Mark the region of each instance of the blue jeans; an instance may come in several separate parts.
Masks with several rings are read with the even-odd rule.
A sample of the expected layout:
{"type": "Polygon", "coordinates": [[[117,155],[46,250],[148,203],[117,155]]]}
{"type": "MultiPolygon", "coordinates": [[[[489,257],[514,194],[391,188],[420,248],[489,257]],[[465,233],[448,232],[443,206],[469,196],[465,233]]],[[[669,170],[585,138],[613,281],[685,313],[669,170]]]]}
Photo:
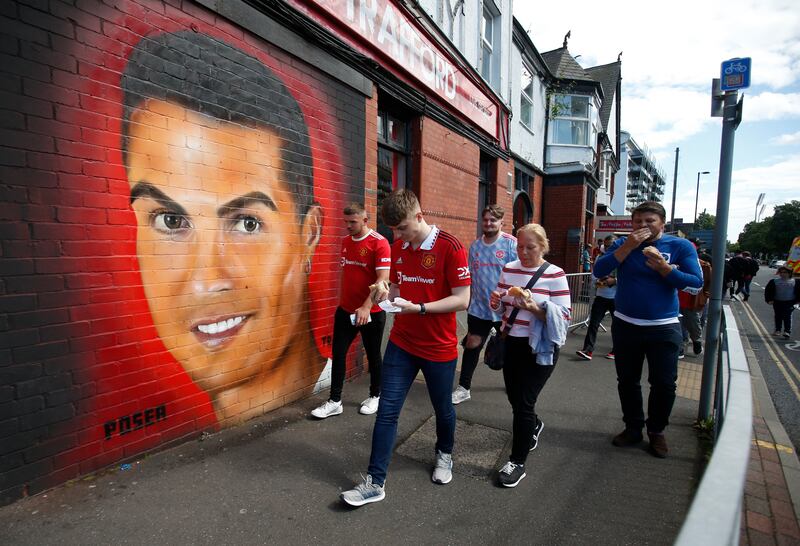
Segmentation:
{"type": "Polygon", "coordinates": [[[389,341],[384,355],[381,382],[381,397],[372,436],[372,449],[368,471],[372,477],[373,483],[383,485],[396,440],[398,419],[408,393],[420,369],[424,376],[428,391],[436,416],[436,426],[437,440],[435,449],[451,455],[453,449],[456,421],[456,414],[452,402],[451,392],[454,379],[457,359],[444,362],[431,361],[411,354],[389,341]]]}
{"type": "Polygon", "coordinates": [[[617,374],[619,396],[626,428],[637,434],[645,424],[649,433],[662,433],[667,425],[675,399],[678,354],[682,343],[681,327],[679,323],[675,323],[656,326],[638,326],[616,318],[612,323],[612,336],[616,354],[615,363],[617,374]],[[646,423],[643,408],[643,401],[640,383],[645,356],[648,363],[648,380],[650,384],[650,393],[648,403],[648,417],[646,423]]]}

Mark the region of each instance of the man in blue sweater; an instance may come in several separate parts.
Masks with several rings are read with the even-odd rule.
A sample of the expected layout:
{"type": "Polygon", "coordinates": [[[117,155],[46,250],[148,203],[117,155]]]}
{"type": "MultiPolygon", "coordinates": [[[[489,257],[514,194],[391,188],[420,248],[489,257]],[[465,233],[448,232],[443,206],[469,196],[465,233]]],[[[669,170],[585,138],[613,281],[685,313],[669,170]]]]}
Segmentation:
{"type": "Polygon", "coordinates": [[[703,278],[695,248],[688,240],[664,234],[666,210],[658,202],[643,202],[632,211],[633,233],[620,239],[595,263],[594,276],[602,277],[617,269],[617,291],[615,299],[615,319],[612,324],[612,338],[616,353],[615,361],[618,380],[618,390],[626,429],[613,438],[612,443],[620,448],[638,445],[643,440],[642,429],[646,424],[650,443],[649,450],[656,457],[665,458],[668,450],[664,434],[675,399],[678,355],[682,342],[677,291],[688,287],[699,289],[703,287],[703,278]],[[650,385],[647,420],[645,420],[640,382],[645,356],[648,363],[648,378],[650,385]]]}

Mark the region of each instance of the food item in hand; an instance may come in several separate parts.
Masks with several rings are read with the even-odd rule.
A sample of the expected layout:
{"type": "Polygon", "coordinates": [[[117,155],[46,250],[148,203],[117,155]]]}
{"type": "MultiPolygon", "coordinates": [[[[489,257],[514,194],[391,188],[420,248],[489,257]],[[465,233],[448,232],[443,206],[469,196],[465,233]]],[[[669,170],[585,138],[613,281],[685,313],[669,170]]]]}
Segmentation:
{"type": "Polygon", "coordinates": [[[642,251],[646,258],[647,257],[659,258],[661,257],[661,253],[660,252],[656,247],[651,245],[644,248],[642,251]]]}
{"type": "Polygon", "coordinates": [[[379,288],[383,290],[387,290],[389,289],[388,282],[384,281],[380,281],[378,282],[370,285],[369,288],[370,292],[371,292],[379,288]]]}
{"type": "Polygon", "coordinates": [[[511,297],[517,297],[524,298],[528,295],[526,290],[519,287],[513,286],[507,291],[507,295],[511,297]]]}

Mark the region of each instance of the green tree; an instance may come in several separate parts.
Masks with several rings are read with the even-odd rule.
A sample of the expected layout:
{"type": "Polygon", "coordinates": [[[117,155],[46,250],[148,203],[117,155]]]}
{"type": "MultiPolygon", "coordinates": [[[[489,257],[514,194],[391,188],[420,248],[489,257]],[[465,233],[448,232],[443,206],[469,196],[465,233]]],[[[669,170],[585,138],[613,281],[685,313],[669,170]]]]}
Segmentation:
{"type": "Polygon", "coordinates": [[[760,222],[750,222],[746,224],[738,239],[738,250],[746,250],[752,253],[757,253],[761,252],[772,253],[776,252],[774,245],[769,234],[772,224],[773,218],[769,217],[760,222]]]}
{"type": "Polygon", "coordinates": [[[713,230],[715,226],[716,217],[704,211],[697,215],[697,219],[694,228],[696,230],[713,230]]]}
{"type": "Polygon", "coordinates": [[[787,253],[794,237],[800,236],[800,201],[796,200],[792,200],[791,202],[776,206],[773,214],[770,228],[768,232],[768,236],[773,244],[775,252],[783,255],[787,253]]]}

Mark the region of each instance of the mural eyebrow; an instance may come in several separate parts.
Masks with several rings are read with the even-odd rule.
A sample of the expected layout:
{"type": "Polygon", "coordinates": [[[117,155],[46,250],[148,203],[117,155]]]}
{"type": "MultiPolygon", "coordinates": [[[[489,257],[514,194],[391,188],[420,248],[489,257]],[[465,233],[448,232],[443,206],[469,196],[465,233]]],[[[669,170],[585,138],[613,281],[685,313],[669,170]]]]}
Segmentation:
{"type": "Polygon", "coordinates": [[[217,210],[217,216],[224,216],[232,211],[245,208],[252,203],[260,203],[264,205],[268,208],[274,211],[278,210],[276,205],[272,199],[262,192],[255,191],[236,198],[220,206],[217,210]]]}
{"type": "Polygon", "coordinates": [[[146,182],[139,182],[131,190],[130,202],[131,206],[139,197],[148,197],[160,203],[163,207],[168,209],[176,214],[188,216],[187,210],[160,190],[151,184],[146,182]]]}

